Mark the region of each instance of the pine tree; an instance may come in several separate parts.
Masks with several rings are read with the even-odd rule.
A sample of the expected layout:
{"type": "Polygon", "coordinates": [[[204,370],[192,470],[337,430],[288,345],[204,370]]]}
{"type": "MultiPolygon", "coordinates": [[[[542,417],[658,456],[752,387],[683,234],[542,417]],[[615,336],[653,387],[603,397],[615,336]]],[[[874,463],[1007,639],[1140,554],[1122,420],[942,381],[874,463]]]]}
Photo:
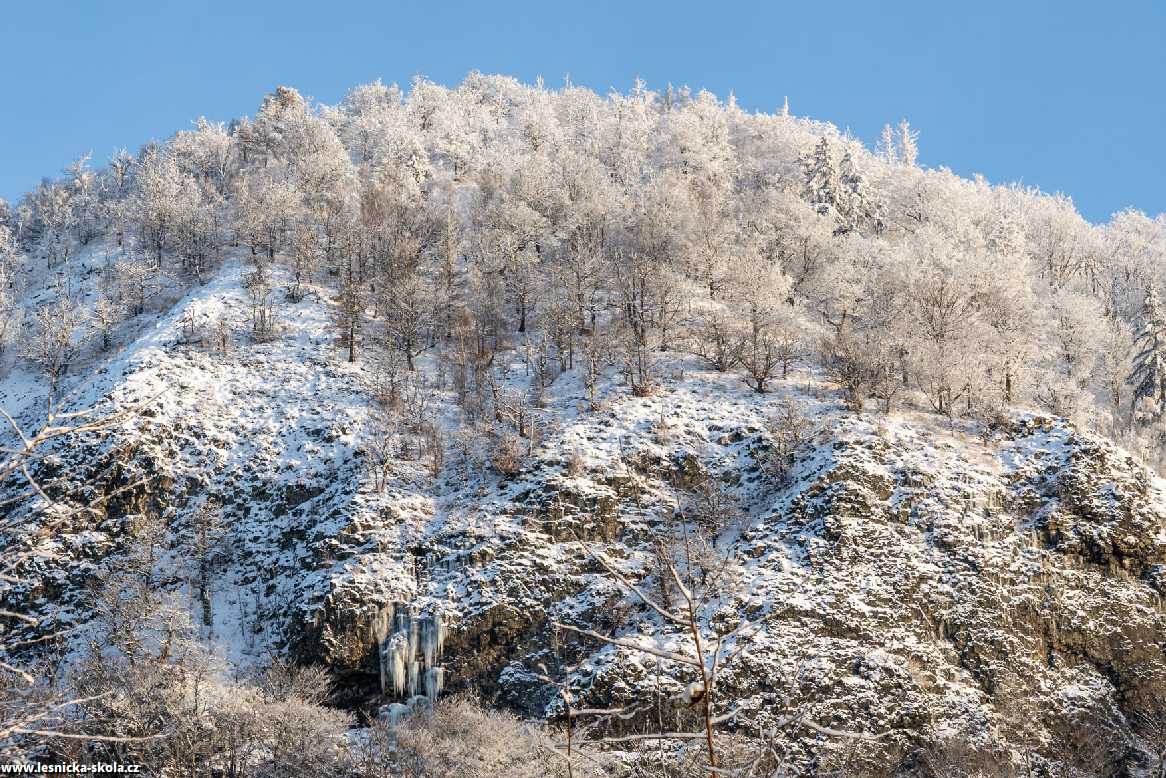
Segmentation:
{"type": "Polygon", "coordinates": [[[817,209],[819,213],[825,214],[838,208],[841,186],[836,169],[833,164],[828,140],[824,135],[811,153],[802,160],[806,181],[803,191],[803,197],[817,209]]]}
{"type": "Polygon", "coordinates": [[[1136,354],[1128,381],[1134,387],[1132,399],[1133,405],[1143,398],[1149,398],[1158,404],[1159,410],[1166,409],[1166,325],[1158,292],[1154,286],[1150,286],[1146,294],[1142,315],[1142,324],[1135,338],[1136,354]]]}
{"type": "Polygon", "coordinates": [[[848,148],[841,161],[839,168],[839,200],[837,206],[840,232],[847,232],[868,225],[877,232],[881,232],[882,226],[881,207],[876,197],[866,185],[866,179],[848,148]]]}

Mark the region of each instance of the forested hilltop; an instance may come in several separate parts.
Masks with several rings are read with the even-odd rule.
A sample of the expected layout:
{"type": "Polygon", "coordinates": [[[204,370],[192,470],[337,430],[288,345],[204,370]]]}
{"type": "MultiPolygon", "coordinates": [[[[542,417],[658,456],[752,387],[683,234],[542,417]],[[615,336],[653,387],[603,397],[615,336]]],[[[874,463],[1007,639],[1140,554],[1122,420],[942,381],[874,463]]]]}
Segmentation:
{"type": "Polygon", "coordinates": [[[910,124],[887,125],[875,151],[830,125],[780,112],[761,114],[689,89],[599,94],[474,73],[453,89],[419,78],[405,91],[376,81],[328,107],[279,86],[249,119],[207,122],[98,165],[87,155],[13,205],[0,201],[0,405],[9,415],[0,470],[0,752],[49,758],[118,758],[166,775],[482,775],[1130,775],[1166,765],[1166,538],[1160,469],[1166,460],[1166,313],[1158,291],[1166,264],[1166,219],[1123,210],[1102,226],[1084,221],[1067,198],[921,168],[910,124]]]}
{"type": "Polygon", "coordinates": [[[615,343],[636,392],[651,392],[653,351],[691,351],[764,391],[778,367],[803,356],[819,362],[857,408],[874,399],[888,412],[902,404],[927,406],[939,413],[991,419],[1010,406],[1036,407],[1080,421],[1158,459],[1166,394],[1162,310],[1156,291],[1166,253],[1166,223],[1130,209],[1100,227],[1085,223],[1067,199],[916,167],[916,135],[906,123],[886,128],[876,154],[831,126],[788,115],[749,113],[706,92],[652,92],[641,82],[628,94],[524,86],[509,78],[474,74],[453,90],[419,78],[408,92],[378,83],[355,88],[339,106],[315,106],[285,86],[266,96],[255,117],[221,125],[205,121],[134,154],[119,150],[102,169],[92,170],[87,156],[0,214],[3,236],[3,335],[9,348],[53,375],[71,361],[70,350],[111,348],[110,330],[143,311],[166,284],[201,283],[232,246],[246,246],[254,259],[257,332],[278,321],[278,291],[294,300],[300,282],[326,274],[337,300],[337,332],[356,360],[365,343],[406,364],[435,345],[471,341],[478,355],[525,335],[552,369],[568,368],[596,336],[615,343]],[[63,288],[48,309],[23,305],[23,283],[40,268],[57,269],[95,242],[106,260],[95,310],[87,310],[63,288]],[[270,291],[267,266],[277,261],[293,268],[292,287],[270,291]]]}

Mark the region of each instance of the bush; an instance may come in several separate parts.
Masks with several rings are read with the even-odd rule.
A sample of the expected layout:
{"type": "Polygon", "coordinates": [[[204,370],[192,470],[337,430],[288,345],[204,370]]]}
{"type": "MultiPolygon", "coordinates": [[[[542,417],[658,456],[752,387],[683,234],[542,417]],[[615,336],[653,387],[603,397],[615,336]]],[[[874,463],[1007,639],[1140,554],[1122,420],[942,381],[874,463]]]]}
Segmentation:
{"type": "Polygon", "coordinates": [[[768,465],[779,481],[785,482],[794,463],[796,451],[809,442],[817,432],[817,426],[804,412],[801,406],[787,399],[779,403],[775,412],[769,419],[768,429],[772,443],[772,452],[769,458],[768,465]]]}
{"type": "Polygon", "coordinates": [[[81,701],[68,709],[67,717],[51,723],[54,730],[74,735],[82,733],[123,740],[93,741],[72,738],[46,738],[51,753],[62,760],[84,762],[112,761],[140,763],[145,774],[161,776],[227,776],[263,778],[347,774],[351,758],[346,735],[352,720],[348,713],[321,705],[330,694],[330,679],[321,668],[298,668],[279,661],[252,680],[234,681],[200,641],[184,610],[172,608],[138,578],[113,577],[96,594],[93,640],[88,653],[80,659],[66,694],[81,701]]]}
{"type": "Polygon", "coordinates": [[[863,358],[861,346],[853,336],[847,333],[840,333],[824,340],[821,347],[823,362],[828,380],[843,391],[845,408],[854,412],[862,412],[865,400],[865,387],[868,377],[868,370],[863,358]]]}
{"type": "MultiPolygon", "coordinates": [[[[541,731],[523,723],[511,714],[484,710],[471,698],[459,696],[439,700],[430,715],[412,717],[391,731],[396,748],[385,751],[391,771],[387,774],[423,778],[445,778],[452,775],[461,778],[548,778],[567,775],[565,761],[549,749],[549,743],[541,731]]],[[[585,775],[579,766],[574,770],[576,776],[585,775]]]]}
{"type": "Polygon", "coordinates": [[[708,367],[719,372],[726,372],[734,368],[740,361],[745,339],[740,325],[725,315],[717,312],[710,312],[697,319],[690,328],[686,342],[689,352],[701,358],[708,367]]]}
{"type": "Polygon", "coordinates": [[[507,434],[500,439],[492,459],[493,466],[501,475],[512,476],[520,472],[524,457],[522,441],[517,435],[507,434]]]}

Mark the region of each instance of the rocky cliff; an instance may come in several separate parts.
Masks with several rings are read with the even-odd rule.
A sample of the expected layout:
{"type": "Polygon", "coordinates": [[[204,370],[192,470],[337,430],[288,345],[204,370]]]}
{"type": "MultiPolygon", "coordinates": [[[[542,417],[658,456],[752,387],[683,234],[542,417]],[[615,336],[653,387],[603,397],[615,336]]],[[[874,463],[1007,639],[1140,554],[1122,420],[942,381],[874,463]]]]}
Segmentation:
{"type": "MultiPolygon", "coordinates": [[[[621,649],[553,627],[556,622],[664,647],[684,641],[622,587],[597,556],[653,597],[673,602],[679,594],[663,573],[670,560],[701,584],[697,621],[710,635],[727,633],[745,619],[763,622],[752,637],[731,640],[721,688],[730,731],[768,732],[793,763],[816,770],[835,746],[815,729],[777,726],[795,708],[822,726],[868,735],[866,758],[918,768],[953,741],[996,760],[1078,764],[1082,731],[1109,737],[1124,764],[1135,766],[1158,746],[1141,723],[1162,695],[1165,663],[1163,484],[1123,451],[1058,419],[1018,413],[1004,426],[950,425],[928,414],[850,414],[806,372],[759,396],[731,375],[703,371],[673,354],[670,376],[650,398],[633,398],[612,370],[603,382],[600,410],[586,410],[579,378],[566,372],[542,394],[537,439],[527,441],[518,472],[499,473],[471,442],[461,446],[452,395],[425,361],[413,384],[447,432],[444,462],[432,469],[407,418],[402,419],[387,481],[379,490],[368,474],[367,426],[377,407],[372,366],[343,363],[327,338],[327,309],[309,300],[289,306],[280,338],[213,355],[174,336],[190,308],[246,304],[229,267],[216,282],[196,291],[114,364],[86,380],[100,407],[142,404],[142,414],[107,434],[69,443],[40,466],[53,493],[97,508],[42,543],[50,551],[4,605],[48,617],[42,626],[84,624],[94,583],[141,558],[143,544],[154,549],[148,574],[190,608],[206,640],[239,666],[276,652],[333,669],[344,692],[339,702],[372,711],[399,698],[380,679],[387,607],[447,623],[442,660],[446,687],[476,689],[486,700],[536,718],[559,718],[563,706],[547,674],[599,708],[665,697],[669,719],[685,724],[684,672],[645,652],[621,649]],[[777,416],[793,403],[806,431],[787,457],[777,416]]],[[[659,710],[625,718],[605,731],[629,732],[658,726],[659,710]]],[[[516,352],[500,379],[521,388],[530,383],[516,352]]]]}

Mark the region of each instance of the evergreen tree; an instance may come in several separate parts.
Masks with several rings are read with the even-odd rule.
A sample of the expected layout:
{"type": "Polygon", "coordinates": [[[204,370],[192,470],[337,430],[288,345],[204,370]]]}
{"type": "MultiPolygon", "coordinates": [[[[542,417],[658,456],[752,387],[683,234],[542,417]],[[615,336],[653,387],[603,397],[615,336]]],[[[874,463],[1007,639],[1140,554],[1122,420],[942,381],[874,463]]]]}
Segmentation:
{"type": "Polygon", "coordinates": [[[1142,313],[1142,324],[1135,338],[1136,354],[1128,381],[1134,387],[1132,401],[1135,405],[1141,398],[1149,398],[1158,404],[1159,409],[1166,409],[1166,322],[1157,290],[1152,284],[1147,291],[1142,313]]]}
{"type": "Polygon", "coordinates": [[[819,213],[825,214],[837,210],[841,191],[841,184],[831,158],[829,140],[824,135],[810,154],[803,158],[802,163],[805,174],[805,184],[802,196],[817,209],[819,213]]]}
{"type": "Polygon", "coordinates": [[[881,206],[876,197],[867,187],[865,178],[849,149],[843,155],[839,168],[839,179],[840,187],[837,208],[839,223],[839,232],[848,232],[864,226],[870,226],[877,232],[881,232],[882,227],[881,206]]]}

